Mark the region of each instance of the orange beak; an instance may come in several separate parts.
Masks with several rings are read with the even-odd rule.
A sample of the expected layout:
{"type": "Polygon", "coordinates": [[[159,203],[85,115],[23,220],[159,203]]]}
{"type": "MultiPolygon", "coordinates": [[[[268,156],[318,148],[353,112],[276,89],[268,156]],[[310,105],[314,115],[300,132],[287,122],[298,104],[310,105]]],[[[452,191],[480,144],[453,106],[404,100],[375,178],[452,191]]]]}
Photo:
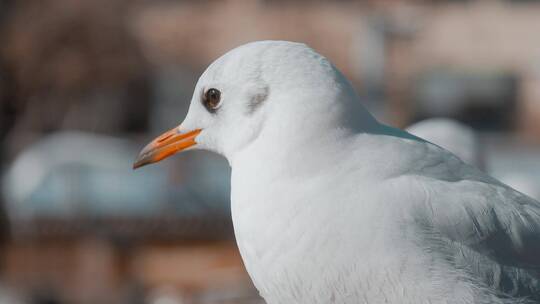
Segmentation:
{"type": "Polygon", "coordinates": [[[133,165],[133,170],[143,166],[160,161],[172,155],[182,151],[196,144],[195,137],[203,130],[199,129],[187,132],[181,132],[178,128],[174,128],[161,135],[143,148],[133,165]]]}

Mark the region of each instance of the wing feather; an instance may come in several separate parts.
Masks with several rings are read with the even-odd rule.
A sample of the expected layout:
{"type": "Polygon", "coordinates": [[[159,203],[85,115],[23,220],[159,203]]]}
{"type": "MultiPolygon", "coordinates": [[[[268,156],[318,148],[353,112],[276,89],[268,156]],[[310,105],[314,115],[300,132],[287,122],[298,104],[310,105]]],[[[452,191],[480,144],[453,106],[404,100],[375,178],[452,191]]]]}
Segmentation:
{"type": "Polygon", "coordinates": [[[464,163],[449,153],[437,147],[427,158],[427,165],[407,174],[421,191],[423,199],[418,200],[417,208],[413,208],[413,217],[424,231],[428,232],[430,238],[438,238],[440,242],[427,241],[426,244],[438,244],[438,250],[445,250],[450,260],[457,266],[466,267],[478,277],[483,279],[486,284],[497,288],[503,292],[515,296],[525,296],[540,301],[540,202],[533,199],[488,176],[479,170],[464,163]]]}

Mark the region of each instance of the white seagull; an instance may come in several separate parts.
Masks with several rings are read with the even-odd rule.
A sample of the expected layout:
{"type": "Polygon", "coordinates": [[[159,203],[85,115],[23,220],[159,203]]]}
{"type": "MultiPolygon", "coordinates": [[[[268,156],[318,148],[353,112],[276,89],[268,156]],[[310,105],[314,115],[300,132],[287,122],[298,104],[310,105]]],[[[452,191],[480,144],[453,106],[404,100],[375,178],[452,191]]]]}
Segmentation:
{"type": "Polygon", "coordinates": [[[207,149],[225,156],[232,168],[232,213],[235,235],[245,266],[259,292],[269,304],[448,303],[534,303],[540,302],[540,203],[514,190],[463,162],[448,151],[403,131],[379,123],[362,106],[350,83],[328,60],[304,44],[281,41],[264,41],[246,44],[225,54],[209,66],[197,82],[188,113],[182,124],[159,137],[143,149],[134,166],[139,167],[188,149],[207,149]]]}

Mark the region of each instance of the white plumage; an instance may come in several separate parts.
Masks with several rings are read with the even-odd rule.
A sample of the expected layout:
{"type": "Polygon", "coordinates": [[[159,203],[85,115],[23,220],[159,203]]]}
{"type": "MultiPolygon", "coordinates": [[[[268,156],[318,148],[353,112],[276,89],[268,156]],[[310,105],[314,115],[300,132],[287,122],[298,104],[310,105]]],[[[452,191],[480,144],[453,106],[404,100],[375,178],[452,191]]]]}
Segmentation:
{"type": "Polygon", "coordinates": [[[404,131],[380,124],[363,108],[350,84],[329,61],[305,45],[291,42],[267,41],[247,44],[231,51],[214,62],[199,79],[187,117],[179,130],[202,129],[195,147],[216,151],[226,157],[232,167],[232,213],[236,238],[245,265],[258,290],[269,304],[371,303],[537,303],[540,299],[540,204],[466,164],[449,152],[404,131]],[[221,105],[215,113],[207,112],[201,102],[201,96],[209,87],[221,90],[221,105]]]}
{"type": "Polygon", "coordinates": [[[453,153],[466,163],[481,168],[484,166],[484,161],[475,132],[471,127],[454,120],[446,118],[430,118],[416,123],[406,128],[406,131],[437,145],[453,153]]]}

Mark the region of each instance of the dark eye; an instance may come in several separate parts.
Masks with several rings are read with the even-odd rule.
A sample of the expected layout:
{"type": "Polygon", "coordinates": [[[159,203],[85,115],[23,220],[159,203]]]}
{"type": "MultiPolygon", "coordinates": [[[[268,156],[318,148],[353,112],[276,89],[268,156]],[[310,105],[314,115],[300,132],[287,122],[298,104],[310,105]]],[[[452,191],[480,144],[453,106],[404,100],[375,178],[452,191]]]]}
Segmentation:
{"type": "Polygon", "coordinates": [[[203,103],[206,108],[209,112],[214,112],[219,108],[221,100],[220,99],[220,95],[221,95],[220,91],[214,88],[209,88],[211,89],[207,90],[203,97],[203,103]]]}

